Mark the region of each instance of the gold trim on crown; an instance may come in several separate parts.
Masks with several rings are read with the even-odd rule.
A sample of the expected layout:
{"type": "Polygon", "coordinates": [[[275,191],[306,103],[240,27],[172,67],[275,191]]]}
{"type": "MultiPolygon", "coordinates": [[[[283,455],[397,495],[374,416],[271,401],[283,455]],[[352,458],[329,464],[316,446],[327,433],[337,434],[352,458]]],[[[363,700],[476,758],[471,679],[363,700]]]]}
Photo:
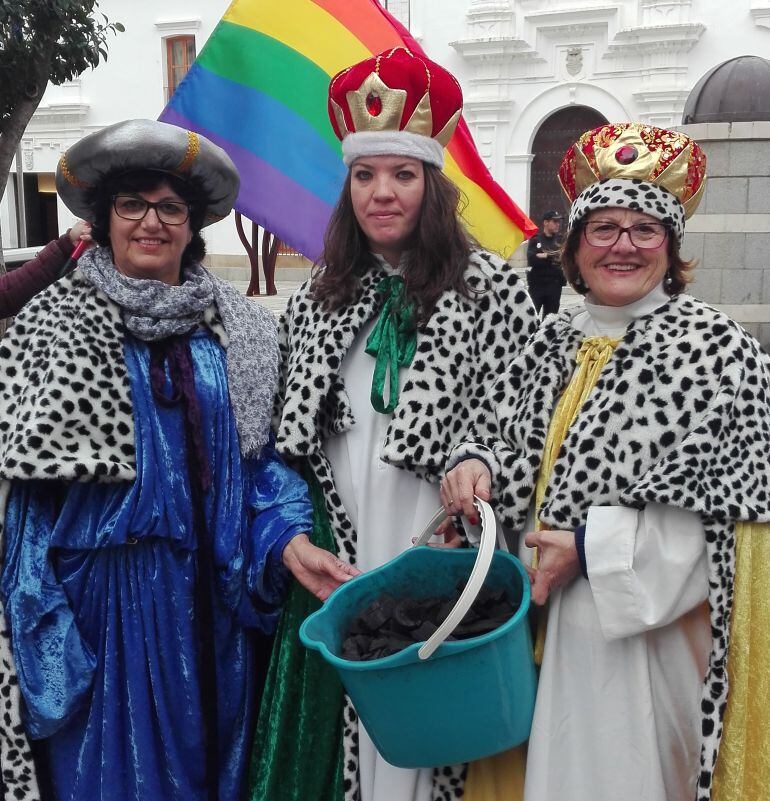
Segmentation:
{"type": "Polygon", "coordinates": [[[386,85],[376,72],[372,72],[364,81],[358,90],[346,92],[346,98],[355,131],[369,131],[398,130],[407,98],[406,90],[392,89],[386,85]],[[367,108],[366,101],[370,94],[378,97],[381,103],[381,109],[377,115],[372,115],[367,108]]]}
{"type": "Polygon", "coordinates": [[[454,133],[462,113],[462,109],[460,107],[441,130],[433,138],[437,140],[442,147],[446,147],[454,133]]]}
{"type": "Polygon", "coordinates": [[[433,120],[429,93],[426,91],[404,127],[404,130],[425,136],[431,137],[433,128],[433,120]]]}
{"type": "Polygon", "coordinates": [[[196,132],[191,131],[187,131],[188,143],[185,155],[183,159],[177,167],[175,171],[181,173],[188,171],[199,154],[200,150],[200,140],[196,132]]]}
{"type": "Polygon", "coordinates": [[[344,139],[350,132],[347,126],[344,116],[344,112],[340,105],[330,98],[330,104],[334,114],[341,136],[340,138],[344,139]]]}
{"type": "Polygon", "coordinates": [[[636,129],[629,128],[616,138],[600,147],[595,149],[596,159],[599,175],[604,179],[619,177],[631,179],[650,180],[650,176],[654,174],[662,153],[661,149],[653,152],[649,149],[636,129]],[[619,149],[626,146],[631,146],[636,149],[637,153],[636,159],[630,164],[622,164],[617,160],[616,155],[619,149]]]}
{"type": "Polygon", "coordinates": [[[87,182],[77,179],[68,169],[66,158],[66,153],[61,155],[59,162],[61,172],[67,182],[74,187],[81,189],[90,189],[93,185],[87,182]]]}
{"type": "Polygon", "coordinates": [[[570,201],[574,201],[583,191],[598,181],[620,178],[647,182],[659,186],[674,195],[683,204],[687,218],[693,214],[703,194],[706,180],[706,157],[698,144],[685,134],[640,123],[606,124],[584,133],[564,157],[559,172],[559,179],[570,201]]]}

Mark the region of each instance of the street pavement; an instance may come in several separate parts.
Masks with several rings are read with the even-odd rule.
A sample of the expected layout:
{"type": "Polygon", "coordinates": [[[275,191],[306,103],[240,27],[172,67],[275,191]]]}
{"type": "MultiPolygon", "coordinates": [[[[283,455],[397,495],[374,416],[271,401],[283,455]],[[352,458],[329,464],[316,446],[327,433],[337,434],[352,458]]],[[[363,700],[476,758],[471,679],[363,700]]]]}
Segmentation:
{"type": "MultiPolygon", "coordinates": [[[[290,297],[299,287],[304,282],[304,278],[292,280],[280,281],[275,282],[277,291],[276,295],[270,296],[266,295],[252,296],[252,300],[263,305],[278,316],[284,311],[290,297]]],[[[233,281],[231,283],[242,293],[246,293],[248,286],[248,281],[233,281]]],[[[264,287],[264,280],[261,285],[264,287]]]]}
{"type": "MultiPolygon", "coordinates": [[[[277,294],[273,296],[262,295],[253,297],[254,302],[259,302],[278,316],[283,312],[290,297],[303,282],[305,278],[300,279],[276,281],[277,294]]],[[[561,308],[576,306],[581,302],[581,297],[569,287],[563,291],[561,308]]],[[[241,292],[245,293],[248,287],[248,281],[232,281],[233,285],[241,292]]]]}

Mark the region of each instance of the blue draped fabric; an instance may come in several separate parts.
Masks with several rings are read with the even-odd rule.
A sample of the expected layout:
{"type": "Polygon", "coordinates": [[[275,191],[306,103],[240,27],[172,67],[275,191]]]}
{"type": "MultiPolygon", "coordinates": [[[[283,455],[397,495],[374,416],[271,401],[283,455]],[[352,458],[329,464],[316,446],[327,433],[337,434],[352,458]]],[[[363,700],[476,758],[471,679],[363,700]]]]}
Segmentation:
{"type": "Polygon", "coordinates": [[[150,388],[148,347],[129,336],[124,353],[130,376],[136,429],[137,477],[134,483],[74,484],[34,481],[13,484],[6,514],[6,559],[0,584],[9,620],[28,730],[40,743],[58,801],[212,801],[206,786],[206,728],[202,697],[202,660],[215,660],[219,801],[235,801],[241,794],[255,712],[255,631],[272,633],[288,575],[280,560],[283,547],[292,536],[311,528],[311,511],[304,482],[283,464],[270,443],[257,459],[241,459],[234,417],[228,399],[224,352],[208,333],[200,331],[190,341],[204,436],[214,482],[204,501],[207,530],[203,539],[195,529],[181,409],[156,405],[150,388]],[[211,575],[209,591],[213,608],[213,653],[202,653],[196,606],[196,582],[211,575]],[[206,559],[214,568],[201,572],[199,560],[206,559]]]}

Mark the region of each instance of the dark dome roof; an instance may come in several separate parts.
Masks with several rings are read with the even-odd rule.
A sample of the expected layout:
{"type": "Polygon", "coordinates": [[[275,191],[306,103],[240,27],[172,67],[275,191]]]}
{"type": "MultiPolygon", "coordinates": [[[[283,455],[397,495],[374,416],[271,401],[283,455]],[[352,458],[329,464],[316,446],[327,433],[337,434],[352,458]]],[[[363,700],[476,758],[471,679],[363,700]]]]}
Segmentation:
{"type": "Polygon", "coordinates": [[[714,68],[701,78],[690,94],[684,108],[682,123],[730,122],[770,120],[770,61],[764,58],[747,55],[728,60],[714,68]]]}

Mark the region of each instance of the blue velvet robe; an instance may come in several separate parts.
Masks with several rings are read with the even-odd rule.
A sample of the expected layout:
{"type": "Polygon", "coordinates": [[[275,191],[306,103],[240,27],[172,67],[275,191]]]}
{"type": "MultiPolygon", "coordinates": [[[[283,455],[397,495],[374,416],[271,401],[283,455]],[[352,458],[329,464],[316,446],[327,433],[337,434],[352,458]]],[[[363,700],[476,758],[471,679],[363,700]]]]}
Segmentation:
{"type": "Polygon", "coordinates": [[[206,446],[213,480],[205,499],[208,547],[197,541],[181,410],[157,405],[149,382],[149,351],[145,344],[127,336],[125,356],[130,376],[136,431],[136,481],[128,484],[16,482],[11,490],[6,517],[6,558],[1,580],[29,733],[37,740],[58,801],[211,801],[206,786],[206,731],[201,689],[201,646],[195,600],[198,558],[214,561],[208,588],[213,604],[219,801],[236,801],[241,795],[255,712],[255,631],[273,632],[288,575],[281,561],[282,548],[293,535],[311,529],[311,510],[304,482],[283,464],[270,443],[257,459],[243,459],[229,402],[224,351],[207,332],[198,331],[190,341],[206,446]]]}

